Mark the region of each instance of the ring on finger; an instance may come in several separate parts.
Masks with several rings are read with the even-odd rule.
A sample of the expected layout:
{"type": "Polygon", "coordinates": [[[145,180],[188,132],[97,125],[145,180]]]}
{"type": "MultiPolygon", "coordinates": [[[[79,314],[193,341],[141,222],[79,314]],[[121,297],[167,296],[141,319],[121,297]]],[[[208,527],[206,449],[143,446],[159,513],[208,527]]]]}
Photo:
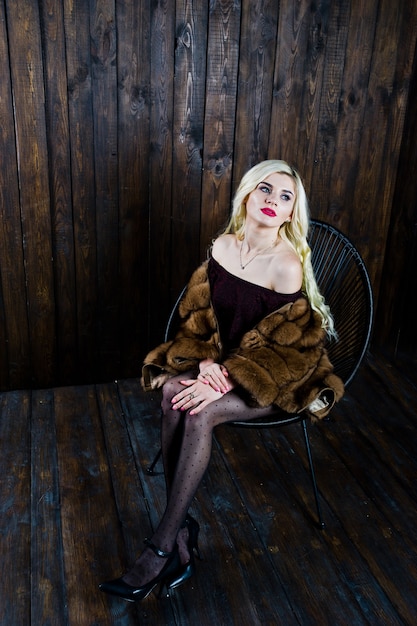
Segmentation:
{"type": "Polygon", "coordinates": [[[190,393],[189,397],[191,401],[194,397],[194,394],[192,393],[190,393]]]}

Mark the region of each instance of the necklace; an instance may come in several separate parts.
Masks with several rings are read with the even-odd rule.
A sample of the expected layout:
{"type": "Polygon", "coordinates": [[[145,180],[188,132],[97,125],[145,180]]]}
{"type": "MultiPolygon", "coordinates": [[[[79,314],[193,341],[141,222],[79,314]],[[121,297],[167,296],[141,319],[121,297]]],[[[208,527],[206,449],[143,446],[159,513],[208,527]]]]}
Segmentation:
{"type": "Polygon", "coordinates": [[[243,265],[242,258],[242,252],[244,240],[244,238],[241,243],[240,250],[240,265],[242,270],[243,270],[259,255],[266,252],[274,246],[274,244],[269,245],[267,248],[262,249],[259,251],[254,255],[244,264],[243,265]]]}

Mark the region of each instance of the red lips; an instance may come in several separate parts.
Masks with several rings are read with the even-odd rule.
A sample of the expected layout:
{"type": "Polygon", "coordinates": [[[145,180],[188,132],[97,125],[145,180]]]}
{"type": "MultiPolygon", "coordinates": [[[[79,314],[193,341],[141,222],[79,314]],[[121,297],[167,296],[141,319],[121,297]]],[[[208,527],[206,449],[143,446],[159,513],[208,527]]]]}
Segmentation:
{"type": "Polygon", "coordinates": [[[261,212],[266,215],[271,217],[275,217],[276,216],[276,212],[272,209],[266,207],[261,209],[261,212]]]}

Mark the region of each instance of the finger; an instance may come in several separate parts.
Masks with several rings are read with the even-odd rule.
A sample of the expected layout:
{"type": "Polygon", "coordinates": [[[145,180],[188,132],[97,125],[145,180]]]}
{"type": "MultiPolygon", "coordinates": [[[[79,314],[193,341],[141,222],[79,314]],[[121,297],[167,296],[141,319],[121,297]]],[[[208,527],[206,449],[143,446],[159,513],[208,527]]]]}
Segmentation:
{"type": "Polygon", "coordinates": [[[179,382],[185,386],[189,386],[188,387],[194,384],[197,381],[194,379],[185,379],[187,380],[182,380],[179,382]]]}
{"type": "Polygon", "coordinates": [[[174,410],[180,409],[181,410],[186,410],[192,407],[196,404],[196,399],[195,393],[187,392],[187,394],[180,394],[172,400],[174,402],[172,406],[174,410]]]}
{"type": "Polygon", "coordinates": [[[227,381],[224,376],[220,373],[219,374],[215,373],[217,374],[211,376],[210,380],[212,384],[212,387],[217,391],[225,392],[229,390],[228,389],[227,381]]]}
{"type": "Polygon", "coordinates": [[[217,371],[213,370],[214,371],[204,372],[203,375],[204,381],[217,391],[221,391],[222,384],[218,374],[217,371]]]}
{"type": "Polygon", "coordinates": [[[220,398],[219,397],[218,393],[222,393],[221,392],[217,392],[215,396],[213,397],[203,399],[196,404],[190,411],[189,414],[192,415],[196,415],[199,413],[207,406],[216,399],[220,398]]]}
{"type": "MultiPolygon", "coordinates": [[[[181,401],[182,399],[187,397],[191,391],[192,390],[184,389],[186,390],[180,392],[174,396],[171,400],[171,404],[175,404],[181,401]]],[[[185,380],[181,380],[180,383],[186,387],[189,387],[196,383],[196,379],[187,379],[185,380]]],[[[195,389],[194,392],[195,394],[195,389]]]]}
{"type": "Polygon", "coordinates": [[[190,411],[190,415],[196,415],[211,402],[207,400],[203,400],[203,401],[194,406],[190,411]]]}

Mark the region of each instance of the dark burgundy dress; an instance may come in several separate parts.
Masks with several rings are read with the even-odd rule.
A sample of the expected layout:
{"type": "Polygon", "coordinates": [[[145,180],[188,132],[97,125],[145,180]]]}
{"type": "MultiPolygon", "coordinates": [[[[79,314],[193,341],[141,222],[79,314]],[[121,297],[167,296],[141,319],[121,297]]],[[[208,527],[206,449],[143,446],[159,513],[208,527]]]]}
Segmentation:
{"type": "Polygon", "coordinates": [[[293,302],[303,295],[301,290],[292,294],[283,294],[247,281],[232,274],[223,268],[212,256],[208,264],[208,275],[210,286],[212,303],[219,326],[220,335],[225,354],[238,346],[244,333],[250,330],[266,316],[288,303],[293,302]]]}

